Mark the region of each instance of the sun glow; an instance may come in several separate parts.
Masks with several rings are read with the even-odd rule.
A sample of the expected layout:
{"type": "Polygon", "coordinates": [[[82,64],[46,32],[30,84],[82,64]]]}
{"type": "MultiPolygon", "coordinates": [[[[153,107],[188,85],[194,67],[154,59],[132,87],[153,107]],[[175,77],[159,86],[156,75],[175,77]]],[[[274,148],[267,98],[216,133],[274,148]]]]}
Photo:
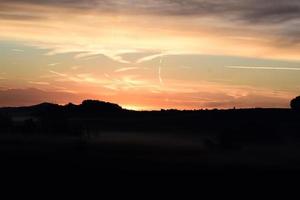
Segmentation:
{"type": "Polygon", "coordinates": [[[122,108],[129,110],[138,111],[144,111],[151,110],[155,110],[154,108],[146,107],[147,106],[132,105],[122,105],[122,108]]]}

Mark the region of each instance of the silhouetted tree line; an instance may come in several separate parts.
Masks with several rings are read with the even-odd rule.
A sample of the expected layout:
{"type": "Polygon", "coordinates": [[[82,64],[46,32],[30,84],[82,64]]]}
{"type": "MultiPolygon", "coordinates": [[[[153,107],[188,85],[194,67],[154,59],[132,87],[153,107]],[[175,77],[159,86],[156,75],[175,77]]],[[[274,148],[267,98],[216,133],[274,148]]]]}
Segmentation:
{"type": "Polygon", "coordinates": [[[67,135],[78,136],[95,132],[100,133],[103,131],[125,131],[150,132],[195,135],[208,134],[215,135],[214,140],[206,141],[209,147],[216,145],[225,149],[233,149],[240,148],[241,145],[255,143],[281,143],[288,134],[294,138],[300,138],[299,129],[300,131],[300,112],[295,112],[291,110],[299,111],[299,96],[291,101],[291,109],[244,109],[222,110],[181,111],[175,110],[149,111],[140,112],[124,110],[119,105],[93,100],[86,100],[79,105],[69,104],[64,106],[47,103],[25,108],[18,108],[4,109],[6,114],[0,114],[0,129],[1,133],[34,134],[67,135]],[[28,117],[22,121],[13,121],[14,115],[18,115],[28,117]]]}
{"type": "Polygon", "coordinates": [[[9,115],[0,115],[0,131],[4,132],[28,134],[55,134],[59,135],[63,134],[74,135],[79,135],[94,127],[100,128],[99,124],[89,120],[84,120],[103,116],[105,118],[111,115],[116,116],[114,115],[119,114],[125,111],[119,105],[95,100],[84,100],[81,105],[68,104],[64,106],[48,103],[44,103],[37,105],[29,107],[15,108],[4,108],[5,112],[11,113],[12,117],[17,114],[21,113],[21,115],[27,119],[20,121],[14,122],[9,115]]]}
{"type": "Polygon", "coordinates": [[[101,101],[95,100],[84,100],[81,105],[77,105],[70,103],[64,106],[57,105],[55,104],[45,103],[35,106],[32,113],[34,116],[41,117],[51,118],[53,115],[53,117],[64,116],[74,116],[74,115],[82,117],[85,116],[98,116],[104,114],[108,115],[120,112],[124,111],[123,110],[119,105],[101,101]]]}

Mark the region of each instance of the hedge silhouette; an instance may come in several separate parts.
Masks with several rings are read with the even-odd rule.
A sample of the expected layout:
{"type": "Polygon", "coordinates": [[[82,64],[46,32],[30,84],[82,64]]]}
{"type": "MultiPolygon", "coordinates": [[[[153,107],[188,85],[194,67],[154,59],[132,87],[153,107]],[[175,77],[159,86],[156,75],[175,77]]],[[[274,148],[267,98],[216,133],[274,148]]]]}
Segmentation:
{"type": "Polygon", "coordinates": [[[299,96],[295,98],[291,100],[291,101],[290,105],[293,110],[295,110],[300,111],[300,96],[299,96]]]}

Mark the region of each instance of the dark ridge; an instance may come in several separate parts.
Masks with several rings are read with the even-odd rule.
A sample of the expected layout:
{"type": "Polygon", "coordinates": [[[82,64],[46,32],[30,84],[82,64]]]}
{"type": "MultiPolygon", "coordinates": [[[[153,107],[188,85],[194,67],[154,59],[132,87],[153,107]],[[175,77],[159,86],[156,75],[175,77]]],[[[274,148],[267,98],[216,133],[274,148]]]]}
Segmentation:
{"type": "Polygon", "coordinates": [[[260,137],[268,139],[270,134],[275,137],[276,133],[286,130],[290,133],[293,133],[299,119],[299,112],[294,112],[297,108],[289,109],[265,109],[261,108],[220,110],[216,109],[210,110],[188,110],[180,111],[175,109],[156,111],[133,111],[127,110],[116,104],[95,100],[85,100],[79,106],[71,103],[64,106],[50,103],[44,103],[32,106],[15,108],[0,108],[0,113],[2,121],[6,120],[8,124],[12,124],[11,132],[21,133],[26,129],[26,134],[34,133],[47,134],[58,134],[77,135],[85,132],[114,131],[128,131],[157,132],[179,134],[200,134],[210,132],[217,132],[219,135],[229,131],[231,133],[226,135],[236,134],[240,131],[244,132],[244,136],[247,132],[252,133],[252,136],[258,133],[260,137]]]}
{"type": "Polygon", "coordinates": [[[59,170],[63,167],[69,170],[80,171],[94,170],[94,172],[131,173],[211,173],[219,172],[224,173],[240,172],[250,173],[270,171],[275,172],[300,172],[300,113],[297,107],[298,98],[291,101],[291,109],[266,109],[262,108],[218,110],[189,110],[133,111],[127,110],[116,104],[94,100],[87,100],[78,105],[70,103],[64,106],[55,104],[47,103],[26,107],[12,108],[0,108],[0,158],[7,166],[8,170],[27,165],[30,170],[42,163],[42,171],[55,169],[59,170]]]}
{"type": "Polygon", "coordinates": [[[55,114],[59,112],[67,114],[69,112],[73,114],[74,113],[80,114],[91,115],[103,113],[111,113],[123,111],[122,107],[117,104],[96,100],[84,100],[80,105],[76,105],[72,103],[67,104],[65,105],[61,105],[50,103],[45,102],[37,105],[20,107],[8,107],[0,108],[0,113],[13,114],[11,115],[20,114],[30,115],[33,116],[47,114],[55,114]]]}

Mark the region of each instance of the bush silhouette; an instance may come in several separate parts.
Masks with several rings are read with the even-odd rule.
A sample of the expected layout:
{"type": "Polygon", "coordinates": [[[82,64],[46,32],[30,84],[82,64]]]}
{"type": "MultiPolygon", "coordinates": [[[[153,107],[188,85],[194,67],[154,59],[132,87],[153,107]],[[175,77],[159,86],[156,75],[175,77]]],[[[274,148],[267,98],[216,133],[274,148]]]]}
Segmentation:
{"type": "Polygon", "coordinates": [[[291,101],[290,105],[293,110],[297,110],[300,111],[300,96],[297,97],[292,100],[291,101]]]}
{"type": "Polygon", "coordinates": [[[122,111],[122,107],[119,106],[119,105],[106,102],[95,100],[84,100],[80,106],[81,110],[85,112],[89,112],[91,113],[99,111],[110,112],[122,111]]]}

